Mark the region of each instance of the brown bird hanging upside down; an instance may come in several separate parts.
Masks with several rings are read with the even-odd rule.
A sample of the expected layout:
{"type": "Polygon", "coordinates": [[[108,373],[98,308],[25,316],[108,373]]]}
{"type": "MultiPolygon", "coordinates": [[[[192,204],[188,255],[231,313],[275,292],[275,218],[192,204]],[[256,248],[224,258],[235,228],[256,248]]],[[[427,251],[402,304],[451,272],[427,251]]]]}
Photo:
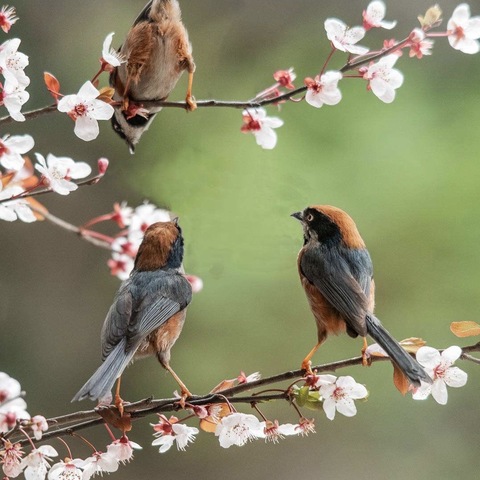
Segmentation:
{"type": "MultiPolygon", "coordinates": [[[[134,268],[128,279],[121,285],[109,310],[103,325],[101,337],[103,363],[75,396],[72,401],[81,400],[88,397],[92,400],[100,400],[109,396],[115,381],[133,359],[150,355],[155,355],[163,367],[170,372],[180,387],[183,400],[192,395],[170,366],[170,351],[181,332],[185,319],[187,307],[191,300],[192,290],[189,283],[181,273],[184,245],[181,230],[176,219],[169,222],[158,222],[151,225],[146,231],[135,260],[134,268]]],[[[119,395],[120,379],[117,385],[115,403],[122,414],[124,405],[119,395]]]]}
{"type": "Polygon", "coordinates": [[[113,99],[119,103],[112,118],[113,129],[126,141],[132,154],[143,132],[147,130],[156,114],[162,107],[150,107],[143,102],[166,100],[185,69],[189,72],[188,85],[186,97],[187,110],[195,110],[196,104],[192,95],[192,85],[195,68],[187,31],[181,20],[181,11],[177,0],[150,0],[136,19],[119,51],[126,61],[114,70],[110,77],[110,85],[116,90],[113,99]]]}
{"type": "Polygon", "coordinates": [[[374,315],[374,295],[375,291],[371,258],[352,218],[339,208],[325,205],[307,207],[303,212],[295,212],[291,215],[302,223],[304,232],[304,245],[298,256],[299,275],[317,325],[318,341],[316,345],[302,362],[302,368],[311,373],[311,359],[315,352],[326,339],[328,335],[346,331],[348,335],[354,338],[360,336],[364,338],[363,355],[366,348],[366,335],[371,336],[387,353],[413,386],[420,386],[420,381],[433,382],[417,361],[410,356],[389,333],[374,315]]]}

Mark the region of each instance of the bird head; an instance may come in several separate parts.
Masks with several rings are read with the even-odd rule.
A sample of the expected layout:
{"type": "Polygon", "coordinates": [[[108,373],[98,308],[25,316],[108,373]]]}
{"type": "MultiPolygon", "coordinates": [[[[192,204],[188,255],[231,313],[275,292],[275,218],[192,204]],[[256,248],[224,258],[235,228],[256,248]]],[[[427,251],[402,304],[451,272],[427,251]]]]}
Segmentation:
{"type": "Polygon", "coordinates": [[[178,218],[175,218],[168,222],[157,222],[151,225],[145,232],[143,240],[139,248],[135,261],[135,269],[142,271],[150,271],[164,268],[179,269],[182,264],[184,249],[184,242],[181,229],[178,223],[178,218]]]}
{"type": "Polygon", "coordinates": [[[352,218],[345,212],[339,208],[327,205],[316,205],[305,208],[302,212],[294,212],[291,216],[299,220],[302,224],[304,231],[304,237],[305,243],[311,241],[317,241],[323,244],[334,244],[343,243],[345,247],[354,248],[365,248],[365,245],[352,218]]]}

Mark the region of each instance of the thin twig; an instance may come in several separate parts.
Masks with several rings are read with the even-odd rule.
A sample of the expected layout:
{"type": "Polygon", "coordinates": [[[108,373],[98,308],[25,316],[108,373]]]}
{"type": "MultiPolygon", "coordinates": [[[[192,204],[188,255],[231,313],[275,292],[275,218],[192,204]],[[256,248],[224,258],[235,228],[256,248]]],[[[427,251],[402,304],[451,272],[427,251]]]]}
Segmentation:
{"type": "MultiPolygon", "coordinates": [[[[188,404],[196,406],[227,402],[249,404],[253,402],[257,403],[274,400],[285,400],[290,401],[288,390],[278,393],[253,394],[246,396],[235,396],[246,391],[251,391],[257,388],[294,379],[303,379],[304,371],[300,369],[285,372],[251,382],[245,383],[217,392],[201,396],[195,396],[188,399],[188,404]]],[[[104,419],[100,416],[98,408],[93,410],[81,411],[49,419],[48,423],[51,429],[43,434],[42,441],[54,437],[69,435],[73,432],[94,426],[103,423],[104,419]]],[[[173,412],[179,409],[179,398],[159,399],[154,399],[150,397],[133,403],[125,403],[124,408],[125,412],[131,415],[132,421],[151,414],[163,412],[173,412]]],[[[312,367],[317,373],[330,372],[345,368],[362,364],[362,356],[351,358],[312,367]]],[[[480,343],[468,346],[462,348],[462,359],[476,363],[480,363],[478,359],[468,354],[472,352],[480,352],[480,343]]],[[[9,438],[13,441],[17,440],[23,445],[28,444],[28,439],[20,439],[19,430],[16,428],[3,435],[3,439],[9,438]]],[[[372,363],[380,361],[389,361],[389,357],[371,357],[372,363]]],[[[116,410],[114,406],[101,407],[116,410]]]]}

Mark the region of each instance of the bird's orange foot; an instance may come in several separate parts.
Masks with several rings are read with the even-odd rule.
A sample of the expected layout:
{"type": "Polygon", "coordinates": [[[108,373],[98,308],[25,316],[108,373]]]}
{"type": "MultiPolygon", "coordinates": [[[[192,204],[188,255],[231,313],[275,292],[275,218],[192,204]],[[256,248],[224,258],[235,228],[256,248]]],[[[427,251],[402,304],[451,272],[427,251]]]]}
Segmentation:
{"type": "Polygon", "coordinates": [[[187,107],[187,111],[193,111],[197,109],[197,104],[193,96],[191,95],[187,95],[186,100],[187,107]]]}
{"type": "Polygon", "coordinates": [[[369,355],[366,354],[366,351],[368,347],[368,344],[366,338],[364,338],[364,343],[363,347],[361,351],[362,361],[362,365],[365,366],[371,366],[372,362],[372,361],[369,355]]]}
{"type": "Polygon", "coordinates": [[[301,369],[305,371],[305,372],[304,376],[313,375],[314,375],[314,373],[311,368],[312,362],[309,360],[305,360],[302,362],[301,369]]]}
{"type": "Polygon", "coordinates": [[[193,396],[189,390],[185,388],[186,389],[182,389],[180,399],[178,403],[182,409],[185,409],[186,401],[188,398],[193,396]]]}
{"type": "Polygon", "coordinates": [[[121,417],[125,416],[124,415],[124,403],[125,403],[121,397],[117,394],[115,396],[114,404],[118,410],[121,417]]]}

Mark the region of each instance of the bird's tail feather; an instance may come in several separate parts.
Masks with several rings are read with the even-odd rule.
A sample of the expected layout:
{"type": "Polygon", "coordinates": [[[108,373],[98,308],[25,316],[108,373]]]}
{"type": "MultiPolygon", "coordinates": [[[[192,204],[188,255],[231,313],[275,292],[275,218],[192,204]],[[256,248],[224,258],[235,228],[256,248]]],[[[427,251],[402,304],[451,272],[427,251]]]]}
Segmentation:
{"type": "Polygon", "coordinates": [[[74,397],[71,401],[80,401],[88,397],[92,400],[98,400],[104,398],[111,390],[116,380],[122,373],[131,360],[136,350],[125,352],[126,340],[123,339],[110,353],[102,364],[74,397]]]}
{"type": "Polygon", "coordinates": [[[386,352],[390,358],[399,368],[413,385],[420,386],[420,382],[432,383],[432,380],[419,363],[405,350],[401,346],[382,325],[378,318],[371,314],[367,314],[366,320],[367,324],[367,332],[386,352]]]}

